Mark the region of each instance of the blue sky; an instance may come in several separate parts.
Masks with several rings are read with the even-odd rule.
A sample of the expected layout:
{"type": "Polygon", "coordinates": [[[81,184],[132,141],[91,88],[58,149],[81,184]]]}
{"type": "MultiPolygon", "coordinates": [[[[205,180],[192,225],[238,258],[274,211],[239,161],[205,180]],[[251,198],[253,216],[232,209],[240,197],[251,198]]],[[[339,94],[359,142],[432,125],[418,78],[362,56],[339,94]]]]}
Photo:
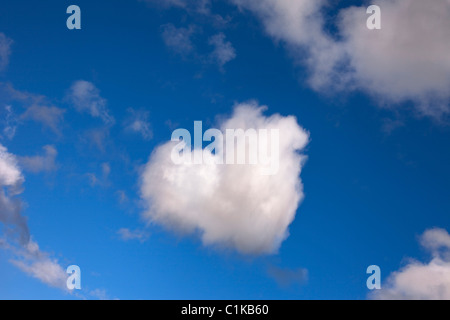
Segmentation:
{"type": "MultiPolygon", "coordinates": [[[[448,114],[450,110],[448,86],[430,88],[419,80],[413,84],[408,72],[431,79],[425,84],[444,79],[427,65],[404,73],[406,85],[383,86],[383,75],[394,79],[402,70],[391,76],[388,69],[379,74],[360,68],[361,58],[355,55],[353,67],[357,76],[347,83],[331,76],[331,83],[316,85],[311,81],[314,67],[304,61],[319,63],[308,50],[314,47],[310,38],[285,36],[286,28],[274,31],[257,6],[246,1],[204,1],[209,9],[202,11],[197,2],[119,1],[31,1],[15,0],[0,3],[0,32],[12,41],[6,64],[0,74],[1,144],[16,158],[24,178],[23,191],[18,197],[23,202],[22,215],[26,217],[31,236],[41,250],[64,269],[73,263],[81,267],[82,290],[71,294],[31,275],[13,263],[20,249],[0,250],[0,299],[96,299],[367,299],[366,268],[370,265],[381,266],[383,283],[391,273],[409,264],[409,257],[428,264],[431,255],[418,243],[424,231],[431,228],[450,229],[450,167],[448,114]],[[143,215],[147,203],[139,196],[142,171],[152,152],[170,139],[173,129],[192,128],[196,119],[213,128],[220,117],[230,117],[235,104],[251,100],[269,107],[265,114],[293,115],[311,139],[302,152],[308,158],[301,172],[304,197],[289,228],[289,235],[276,253],[246,256],[230,248],[224,250],[204,245],[197,234],[186,235],[171,231],[157,223],[149,224],[143,215]],[[82,30],[67,30],[66,7],[77,4],[82,12],[82,30]],[[222,34],[231,47],[223,61],[213,54],[215,47],[209,41],[216,34],[222,34]],[[73,91],[77,83],[91,86],[91,97],[77,105],[73,91]],[[189,36],[181,41],[170,42],[171,29],[189,36]],[[115,120],[109,121],[94,112],[91,103],[115,120]],[[58,153],[53,158],[46,153],[45,145],[58,153]],[[124,229],[136,239],[124,239],[124,229]],[[139,128],[129,126],[141,119],[139,128]]],[[[337,14],[351,6],[347,1],[330,1],[327,13],[321,13],[328,24],[333,26],[337,14]]],[[[448,60],[442,60],[439,52],[430,56],[433,63],[448,71],[448,60]]],[[[315,33],[314,23],[304,22],[301,32],[315,33]]],[[[352,4],[364,9],[361,20],[365,29],[365,4],[355,0],[352,4]]],[[[386,5],[386,9],[403,17],[397,7],[386,5]]],[[[397,32],[388,28],[398,26],[388,22],[383,32],[397,32]]],[[[328,71],[345,77],[347,70],[328,71]]],[[[330,25],[320,32],[331,32],[330,25]]],[[[390,64],[374,60],[383,67],[390,64]]]]}

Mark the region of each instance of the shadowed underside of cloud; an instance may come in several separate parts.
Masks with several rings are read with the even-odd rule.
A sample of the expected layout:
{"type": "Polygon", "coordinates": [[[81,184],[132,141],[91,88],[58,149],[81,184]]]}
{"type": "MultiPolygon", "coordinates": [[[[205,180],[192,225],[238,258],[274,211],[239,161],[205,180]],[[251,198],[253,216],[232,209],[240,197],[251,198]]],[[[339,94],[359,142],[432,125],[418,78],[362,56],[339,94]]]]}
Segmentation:
{"type": "Polygon", "coordinates": [[[416,300],[450,300],[450,236],[446,230],[436,228],[427,230],[421,237],[421,244],[432,256],[432,260],[428,263],[424,263],[412,260],[400,270],[393,273],[388,278],[387,283],[383,285],[382,289],[374,292],[369,297],[373,299],[416,300]]]}
{"type": "MultiPolygon", "coordinates": [[[[211,162],[202,164],[174,164],[171,159],[171,153],[174,146],[174,142],[169,142],[157,148],[142,172],[141,195],[148,205],[148,210],[142,215],[148,222],[156,223],[185,234],[199,231],[203,244],[234,249],[243,254],[257,255],[275,253],[288,235],[288,227],[294,219],[297,208],[303,197],[303,187],[299,177],[305,157],[299,153],[307,144],[309,136],[297,123],[293,116],[284,117],[277,114],[267,117],[262,114],[264,109],[254,103],[237,105],[232,116],[221,123],[220,128],[223,133],[228,129],[278,129],[280,137],[279,158],[279,169],[276,175],[261,175],[261,165],[228,165],[211,162]]],[[[208,151],[204,152],[210,159],[216,156],[208,151]]],[[[195,148],[192,153],[203,151],[195,148]]]]}
{"type": "Polygon", "coordinates": [[[50,255],[40,250],[38,244],[31,239],[26,219],[22,214],[22,202],[16,197],[23,191],[22,186],[24,178],[17,164],[17,160],[15,156],[8,152],[4,146],[0,145],[0,233],[0,248],[9,250],[13,255],[11,262],[25,272],[46,284],[55,287],[66,290],[66,275],[63,269],[56,260],[51,258],[50,255]]]}
{"type": "Polygon", "coordinates": [[[366,12],[367,7],[350,7],[340,11],[336,22],[339,38],[330,35],[324,26],[324,17],[321,10],[329,3],[325,0],[230,0],[242,8],[250,11],[258,16],[264,26],[266,33],[276,40],[285,43],[297,61],[308,68],[310,87],[320,91],[360,89],[370,94],[383,106],[391,106],[406,102],[413,102],[416,110],[419,114],[432,116],[438,118],[450,112],[450,25],[450,0],[425,1],[421,0],[377,0],[370,2],[381,7],[382,30],[369,30],[366,26],[366,21],[369,16],[366,12]]]}

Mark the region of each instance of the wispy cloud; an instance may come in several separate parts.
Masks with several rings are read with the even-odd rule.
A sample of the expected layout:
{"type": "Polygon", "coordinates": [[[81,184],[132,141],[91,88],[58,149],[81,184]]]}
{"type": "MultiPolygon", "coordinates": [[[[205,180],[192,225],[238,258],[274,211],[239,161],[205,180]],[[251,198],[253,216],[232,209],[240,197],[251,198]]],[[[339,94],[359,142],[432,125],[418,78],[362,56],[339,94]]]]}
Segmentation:
{"type": "Polygon", "coordinates": [[[101,186],[105,187],[110,185],[108,184],[110,184],[108,179],[111,172],[111,167],[109,163],[105,162],[100,164],[100,174],[90,172],[85,175],[89,178],[89,182],[92,187],[101,186]]]}
{"type": "Polygon", "coordinates": [[[108,296],[108,295],[105,289],[94,289],[89,292],[89,295],[96,299],[101,300],[111,300],[108,296]]]}
{"type": "Polygon", "coordinates": [[[58,153],[55,147],[51,145],[47,145],[43,147],[44,155],[40,155],[19,157],[19,161],[21,165],[24,169],[29,171],[33,173],[48,172],[54,171],[57,169],[56,158],[58,153]]]}
{"type": "Polygon", "coordinates": [[[206,44],[213,49],[209,52],[201,52],[194,41],[194,35],[201,34],[201,29],[193,24],[186,28],[182,27],[177,28],[172,24],[167,24],[162,26],[162,37],[166,46],[173,52],[184,58],[192,58],[197,62],[204,65],[212,64],[218,66],[220,71],[224,71],[225,64],[236,58],[236,51],[231,42],[226,40],[225,34],[222,31],[207,38],[206,44]]]}
{"type": "Polygon", "coordinates": [[[97,128],[89,129],[85,131],[80,135],[80,139],[81,143],[101,152],[104,153],[109,145],[111,144],[110,132],[110,128],[107,126],[97,128]]]}
{"type": "Polygon", "coordinates": [[[65,110],[57,107],[52,106],[38,105],[32,105],[19,117],[23,120],[32,120],[43,124],[52,130],[55,134],[60,134],[60,129],[64,119],[65,110]]]}
{"type": "Polygon", "coordinates": [[[3,122],[4,126],[3,131],[3,135],[9,140],[13,139],[16,133],[17,128],[18,124],[18,119],[16,115],[14,113],[12,106],[8,105],[4,109],[6,113],[3,122]]]}
{"type": "Polygon", "coordinates": [[[113,117],[107,107],[107,100],[100,96],[100,92],[93,83],[84,80],[80,80],[73,83],[71,87],[67,96],[68,101],[71,102],[77,111],[89,113],[92,117],[96,118],[100,118],[105,124],[114,124],[115,121],[113,117]]]}
{"type": "Polygon", "coordinates": [[[149,237],[149,233],[145,230],[140,229],[136,229],[132,230],[127,228],[122,228],[117,231],[117,233],[121,240],[126,241],[136,240],[142,243],[148,240],[149,237]]]}
{"type": "Polygon", "coordinates": [[[128,110],[129,116],[124,123],[125,131],[131,133],[135,133],[141,135],[144,140],[150,140],[153,135],[150,124],[149,119],[149,112],[144,110],[137,110],[130,108],[128,110]]]}
{"type": "Polygon", "coordinates": [[[211,11],[211,0],[138,0],[144,2],[150,5],[154,5],[164,9],[173,8],[180,8],[194,14],[198,14],[209,15],[211,11]]]}
{"type": "Polygon", "coordinates": [[[11,46],[13,42],[12,40],[7,37],[4,33],[0,33],[0,71],[5,69],[9,63],[9,60],[11,52],[11,46]]]}
{"type": "Polygon", "coordinates": [[[219,33],[209,38],[209,44],[215,48],[213,50],[209,57],[217,64],[222,71],[225,64],[236,58],[236,53],[234,48],[231,42],[225,40],[226,36],[222,33],[219,33]]]}
{"type": "Polygon", "coordinates": [[[64,116],[65,110],[61,108],[54,106],[47,97],[15,89],[11,83],[0,83],[0,101],[5,103],[6,109],[8,113],[7,118],[6,128],[8,128],[11,139],[14,136],[13,133],[20,123],[27,121],[34,121],[41,124],[46,128],[59,135],[61,132],[61,127],[64,120],[64,116]],[[15,109],[13,105],[19,105],[15,109]],[[13,113],[14,108],[15,112],[13,113]]]}
{"type": "Polygon", "coordinates": [[[162,38],[165,44],[169,49],[178,54],[182,56],[186,56],[194,52],[194,46],[191,39],[196,30],[195,26],[190,26],[186,28],[181,27],[177,28],[172,23],[161,26],[162,30],[162,38]]]}
{"type": "Polygon", "coordinates": [[[308,270],[303,268],[293,269],[284,268],[280,268],[275,266],[269,266],[267,270],[268,275],[274,279],[278,284],[280,286],[286,288],[295,285],[305,285],[308,280],[308,270]]]}
{"type": "Polygon", "coordinates": [[[52,259],[49,254],[40,250],[38,244],[31,239],[27,244],[27,245],[19,249],[14,249],[15,257],[10,261],[16,266],[24,272],[46,284],[47,285],[58,288],[65,291],[68,291],[66,284],[67,274],[65,271],[56,259],[52,259]]]}

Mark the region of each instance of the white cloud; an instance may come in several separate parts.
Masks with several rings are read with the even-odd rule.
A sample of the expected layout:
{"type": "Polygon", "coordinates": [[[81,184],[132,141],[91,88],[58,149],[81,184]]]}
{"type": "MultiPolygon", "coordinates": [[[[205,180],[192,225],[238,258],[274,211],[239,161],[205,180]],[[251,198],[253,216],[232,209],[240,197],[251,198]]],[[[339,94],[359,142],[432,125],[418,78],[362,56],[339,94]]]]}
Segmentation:
{"type": "Polygon", "coordinates": [[[369,296],[374,299],[417,300],[450,300],[450,236],[446,230],[440,229],[429,229],[420,238],[422,246],[430,252],[432,256],[432,260],[427,263],[412,260],[404,267],[400,270],[393,273],[388,278],[387,283],[383,285],[381,290],[378,290],[369,296]]]}
{"type": "Polygon", "coordinates": [[[9,59],[11,52],[11,46],[13,41],[7,37],[2,33],[0,33],[0,70],[2,70],[6,68],[6,67],[9,63],[9,59]]]}
{"type": "Polygon", "coordinates": [[[419,0],[379,0],[372,3],[381,6],[382,14],[382,29],[378,31],[369,31],[365,25],[365,8],[351,8],[343,11],[340,29],[344,39],[342,45],[349,60],[350,74],[350,83],[389,102],[400,102],[412,100],[416,103],[417,110],[423,114],[437,116],[449,112],[450,88],[450,27],[450,0],[435,0],[427,2],[419,0]]]}
{"type": "Polygon", "coordinates": [[[446,0],[423,1],[419,0],[377,0],[370,3],[381,6],[382,18],[382,30],[369,30],[366,26],[367,15],[365,7],[352,7],[341,10],[336,24],[340,39],[331,37],[326,30],[322,10],[329,2],[324,0],[263,0],[259,1],[243,0],[231,0],[236,4],[255,13],[261,20],[267,33],[276,40],[286,44],[297,61],[306,66],[310,72],[308,82],[314,89],[323,91],[360,89],[372,95],[381,105],[393,107],[404,102],[413,101],[417,113],[438,117],[450,112],[450,55],[450,2],[446,0]]]}
{"type": "Polygon", "coordinates": [[[425,232],[422,236],[420,240],[421,245],[426,249],[431,252],[434,257],[439,256],[444,253],[450,253],[450,236],[447,231],[443,229],[436,228],[434,229],[430,229],[425,232]],[[442,253],[441,249],[447,249],[449,252],[443,251],[442,253]]]}
{"type": "Polygon", "coordinates": [[[22,167],[27,170],[34,173],[45,172],[49,172],[53,171],[57,169],[57,165],[55,161],[58,153],[54,146],[48,145],[43,147],[44,155],[28,156],[18,158],[20,163],[22,167]]]}
{"type": "MultiPolygon", "coordinates": [[[[154,151],[141,176],[141,195],[148,205],[148,210],[143,214],[144,220],[162,225],[169,229],[185,233],[199,232],[204,244],[235,249],[244,254],[268,254],[276,252],[282,242],[288,235],[288,227],[294,219],[298,206],[303,197],[303,187],[299,176],[306,157],[298,153],[307,145],[309,135],[297,123],[294,116],[283,117],[277,114],[267,117],[262,114],[264,108],[258,106],[254,103],[237,105],[233,115],[219,126],[223,132],[227,129],[278,129],[280,133],[279,164],[278,174],[268,176],[261,175],[261,165],[223,165],[210,163],[201,165],[184,163],[179,165],[174,164],[171,159],[171,153],[174,143],[170,142],[159,147],[154,151]]],[[[209,152],[209,157],[215,156],[209,152]]]]}
{"type": "Polygon", "coordinates": [[[67,96],[68,99],[74,106],[79,112],[85,112],[89,113],[92,117],[99,118],[106,124],[113,124],[115,120],[110,114],[108,109],[106,100],[100,96],[99,90],[91,82],[80,80],[73,83],[71,87],[67,96]]]}
{"type": "Polygon", "coordinates": [[[214,62],[218,64],[221,70],[225,64],[230,61],[236,58],[236,54],[235,50],[233,46],[230,41],[225,41],[226,36],[222,33],[218,33],[209,39],[209,44],[215,48],[210,55],[210,57],[214,62]]]}
{"type": "Polygon", "coordinates": [[[8,187],[17,186],[21,184],[24,180],[22,175],[17,165],[17,162],[15,158],[12,154],[8,153],[7,149],[4,146],[0,145],[0,183],[1,187],[8,187]]]}

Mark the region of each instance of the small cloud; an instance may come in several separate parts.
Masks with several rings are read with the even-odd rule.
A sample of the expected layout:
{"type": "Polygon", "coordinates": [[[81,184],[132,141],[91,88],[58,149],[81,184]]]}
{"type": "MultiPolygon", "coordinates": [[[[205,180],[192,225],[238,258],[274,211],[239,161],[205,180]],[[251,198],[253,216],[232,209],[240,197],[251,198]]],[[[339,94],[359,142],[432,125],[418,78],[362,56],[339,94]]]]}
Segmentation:
{"type": "Polygon", "coordinates": [[[385,118],[382,123],[382,131],[387,135],[393,134],[392,133],[392,132],[400,128],[405,126],[404,122],[400,120],[396,120],[388,118],[385,118]]]}
{"type": "Polygon", "coordinates": [[[66,98],[71,102],[78,112],[85,112],[89,113],[92,117],[96,118],[100,118],[105,124],[114,124],[115,121],[113,117],[111,116],[107,107],[107,101],[101,97],[98,89],[91,82],[80,80],[73,83],[66,98]]]}
{"type": "Polygon", "coordinates": [[[110,128],[106,126],[103,126],[105,127],[90,129],[85,131],[81,136],[81,142],[101,152],[105,152],[106,148],[110,143],[110,128]]]}
{"type": "Polygon", "coordinates": [[[58,153],[54,146],[50,145],[43,146],[44,155],[42,155],[19,157],[19,162],[24,169],[29,171],[33,173],[48,172],[57,170],[57,165],[55,161],[58,153]]]}
{"type": "Polygon", "coordinates": [[[177,54],[182,56],[186,56],[194,52],[194,46],[192,42],[191,37],[194,33],[196,29],[194,26],[190,26],[187,28],[180,27],[179,29],[172,24],[167,24],[162,26],[162,37],[165,44],[168,48],[177,54]]]}
{"type": "Polygon", "coordinates": [[[153,4],[164,8],[177,7],[183,8],[186,7],[187,3],[187,1],[185,0],[138,0],[138,1],[147,3],[148,4],[153,4]]]}
{"type": "Polygon", "coordinates": [[[385,284],[382,285],[382,289],[373,292],[368,296],[373,299],[392,300],[450,300],[450,236],[446,230],[438,228],[434,228],[424,232],[420,239],[420,244],[431,254],[432,258],[428,263],[423,263],[415,260],[409,259],[408,264],[398,271],[392,273],[388,278],[385,284]]]}
{"type": "Polygon", "coordinates": [[[100,165],[101,172],[99,175],[94,173],[87,173],[86,176],[88,177],[91,187],[100,186],[106,186],[110,185],[108,179],[111,172],[111,169],[110,164],[105,162],[100,165]]]}
{"type": "Polygon", "coordinates": [[[148,240],[149,236],[148,232],[144,230],[138,229],[131,230],[127,228],[122,228],[117,231],[117,233],[121,240],[126,241],[137,240],[142,243],[148,240]]]}
{"type": "Polygon", "coordinates": [[[165,9],[174,8],[178,8],[183,9],[190,13],[202,14],[203,15],[210,15],[211,0],[153,0],[139,0],[140,2],[144,2],[151,5],[155,5],[161,8],[165,9]]]}
{"type": "Polygon", "coordinates": [[[179,123],[177,122],[171,121],[173,120],[169,119],[164,122],[164,123],[167,127],[168,128],[172,131],[178,128],[179,127],[179,123]]]}
{"type": "Polygon", "coordinates": [[[5,111],[6,113],[5,118],[3,122],[4,123],[3,134],[7,139],[12,140],[15,136],[18,124],[18,120],[13,111],[12,106],[8,105],[6,106],[5,107],[5,111]]]}
{"type": "Polygon", "coordinates": [[[209,38],[209,44],[215,48],[210,55],[210,59],[215,63],[217,63],[220,69],[223,70],[224,65],[230,61],[236,58],[236,53],[234,48],[230,41],[225,41],[226,37],[223,33],[219,33],[209,38]]]}
{"type": "Polygon", "coordinates": [[[128,197],[125,192],[126,191],[120,190],[119,189],[116,193],[117,198],[120,204],[123,204],[129,201],[128,197]]]}
{"type": "Polygon", "coordinates": [[[106,290],[102,289],[94,289],[96,290],[91,290],[89,293],[89,295],[96,299],[101,300],[110,300],[107,295],[106,290]]]}
{"type": "Polygon", "coordinates": [[[24,120],[32,120],[43,124],[51,129],[55,134],[60,134],[60,129],[62,121],[63,122],[65,110],[63,109],[51,106],[32,105],[22,114],[20,118],[24,120]]]}
{"type": "Polygon", "coordinates": [[[135,110],[130,108],[127,110],[130,115],[124,123],[125,131],[131,133],[136,133],[141,135],[144,140],[150,140],[153,135],[150,124],[149,119],[149,112],[142,110],[135,110]]]}
{"type": "Polygon", "coordinates": [[[7,66],[9,63],[9,59],[11,52],[11,46],[13,42],[12,40],[5,36],[5,34],[1,33],[0,34],[0,70],[4,70],[7,66]]]}
{"type": "Polygon", "coordinates": [[[60,134],[60,128],[63,121],[63,116],[66,110],[53,106],[47,97],[17,90],[10,83],[0,83],[0,96],[2,101],[9,102],[5,109],[7,113],[5,117],[5,126],[9,127],[11,137],[20,121],[29,120],[37,122],[48,128],[57,134],[60,134]],[[12,105],[17,104],[26,111],[16,117],[14,114],[12,105]]]}
{"type": "Polygon", "coordinates": [[[102,163],[102,166],[101,164],[103,178],[106,179],[108,178],[111,172],[111,169],[110,164],[105,162],[106,163],[102,163]]]}
{"type": "Polygon", "coordinates": [[[284,269],[273,266],[270,266],[267,270],[268,275],[272,278],[277,282],[279,286],[286,288],[295,285],[304,285],[308,280],[308,270],[303,268],[293,269],[295,270],[289,269],[284,269]]]}

